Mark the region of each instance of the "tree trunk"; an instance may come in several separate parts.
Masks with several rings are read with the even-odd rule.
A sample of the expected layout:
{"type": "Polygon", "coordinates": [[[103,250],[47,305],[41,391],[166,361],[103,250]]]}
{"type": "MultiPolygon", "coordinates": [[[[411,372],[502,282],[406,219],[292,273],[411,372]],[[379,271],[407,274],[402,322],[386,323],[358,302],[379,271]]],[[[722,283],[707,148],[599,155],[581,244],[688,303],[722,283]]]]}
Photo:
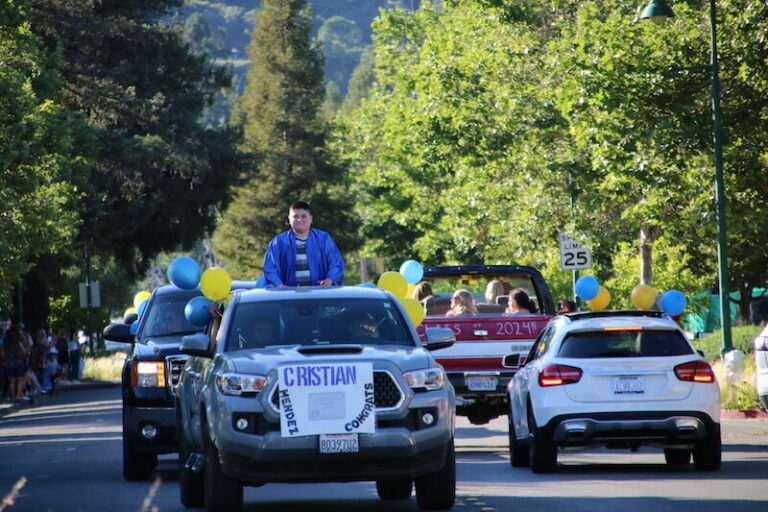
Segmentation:
{"type": "Polygon", "coordinates": [[[639,236],[640,240],[640,252],[641,256],[640,267],[640,283],[644,285],[652,286],[653,281],[652,260],[652,252],[653,244],[658,237],[660,231],[658,226],[645,224],[641,227],[639,236]]]}

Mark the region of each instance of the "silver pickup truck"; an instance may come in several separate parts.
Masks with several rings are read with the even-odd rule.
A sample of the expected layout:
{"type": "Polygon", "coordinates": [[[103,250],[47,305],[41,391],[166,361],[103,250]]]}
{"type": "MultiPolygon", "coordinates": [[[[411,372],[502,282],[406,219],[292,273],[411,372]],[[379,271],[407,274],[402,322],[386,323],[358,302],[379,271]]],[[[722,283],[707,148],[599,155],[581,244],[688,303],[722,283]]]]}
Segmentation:
{"type": "Polygon", "coordinates": [[[180,347],[189,357],[177,387],[177,419],[180,444],[180,498],[185,507],[205,506],[206,511],[241,511],[244,485],[257,486],[273,482],[320,482],[375,481],[381,500],[408,500],[415,484],[417,504],[424,510],[450,509],[455,502],[454,389],[429,351],[450,346],[455,338],[451,331],[439,328],[429,329],[423,345],[402,306],[388,291],[359,287],[336,288],[287,288],[235,292],[218,325],[206,333],[184,337],[180,347]]]}

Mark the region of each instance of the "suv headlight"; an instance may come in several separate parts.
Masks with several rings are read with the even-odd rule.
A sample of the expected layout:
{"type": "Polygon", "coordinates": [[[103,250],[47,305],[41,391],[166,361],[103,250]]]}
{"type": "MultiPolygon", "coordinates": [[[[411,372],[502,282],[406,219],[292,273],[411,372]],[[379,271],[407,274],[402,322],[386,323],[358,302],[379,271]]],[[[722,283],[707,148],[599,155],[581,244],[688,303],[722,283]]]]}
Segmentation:
{"type": "Polygon", "coordinates": [[[254,394],[260,392],[264,387],[266,383],[266,377],[261,375],[230,373],[225,373],[216,377],[216,382],[217,386],[222,393],[227,395],[238,396],[245,394],[254,394]]]}
{"type": "Polygon", "coordinates": [[[403,377],[406,383],[414,390],[438,390],[444,388],[445,378],[445,374],[442,368],[429,368],[427,369],[417,370],[403,373],[403,377]]]}
{"type": "Polygon", "coordinates": [[[137,387],[163,387],[166,385],[165,376],[165,362],[138,362],[132,366],[132,386],[137,387]]]}

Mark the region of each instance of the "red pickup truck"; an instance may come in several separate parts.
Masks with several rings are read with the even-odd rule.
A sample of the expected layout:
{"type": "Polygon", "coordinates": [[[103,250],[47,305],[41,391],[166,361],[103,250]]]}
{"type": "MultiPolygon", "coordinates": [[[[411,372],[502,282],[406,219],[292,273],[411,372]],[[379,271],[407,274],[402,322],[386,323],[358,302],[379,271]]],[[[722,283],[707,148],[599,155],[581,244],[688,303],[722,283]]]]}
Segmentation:
{"type": "Polygon", "coordinates": [[[513,265],[468,265],[454,266],[425,267],[423,280],[431,285],[434,296],[425,302],[426,316],[418,330],[423,340],[425,327],[443,327],[453,329],[457,342],[451,347],[435,351],[433,355],[445,369],[457,395],[456,414],[466,416],[472,424],[484,424],[507,411],[506,387],[514,373],[524,364],[533,342],[555,312],[554,302],[548,287],[540,272],[533,267],[513,265]],[[446,316],[453,292],[462,288],[473,293],[478,311],[476,315],[446,316]],[[524,315],[506,313],[508,293],[517,287],[526,291],[536,307],[536,312],[524,315]],[[495,287],[496,293],[485,293],[495,287]]]}

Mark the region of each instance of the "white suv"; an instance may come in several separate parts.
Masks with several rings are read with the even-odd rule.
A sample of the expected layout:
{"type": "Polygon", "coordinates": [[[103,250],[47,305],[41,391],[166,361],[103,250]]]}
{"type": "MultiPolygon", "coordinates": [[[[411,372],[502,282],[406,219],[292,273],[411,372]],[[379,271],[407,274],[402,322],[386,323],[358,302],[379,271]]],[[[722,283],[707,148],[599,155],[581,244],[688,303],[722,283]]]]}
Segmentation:
{"type": "Polygon", "coordinates": [[[716,470],[721,464],[720,403],[719,388],[710,364],[694,348],[676,323],[664,314],[650,311],[580,312],[551,319],[534,343],[526,363],[509,384],[509,445],[511,462],[514,467],[530,466],[534,473],[552,472],[556,466],[558,449],[579,449],[601,447],[636,450],[641,444],[663,448],[667,464],[689,464],[692,454],[696,470],[716,470]]]}
{"type": "Polygon", "coordinates": [[[767,324],[760,334],[754,339],[754,351],[756,366],[756,384],[758,397],[763,408],[768,410],[768,326],[767,324]]]}

